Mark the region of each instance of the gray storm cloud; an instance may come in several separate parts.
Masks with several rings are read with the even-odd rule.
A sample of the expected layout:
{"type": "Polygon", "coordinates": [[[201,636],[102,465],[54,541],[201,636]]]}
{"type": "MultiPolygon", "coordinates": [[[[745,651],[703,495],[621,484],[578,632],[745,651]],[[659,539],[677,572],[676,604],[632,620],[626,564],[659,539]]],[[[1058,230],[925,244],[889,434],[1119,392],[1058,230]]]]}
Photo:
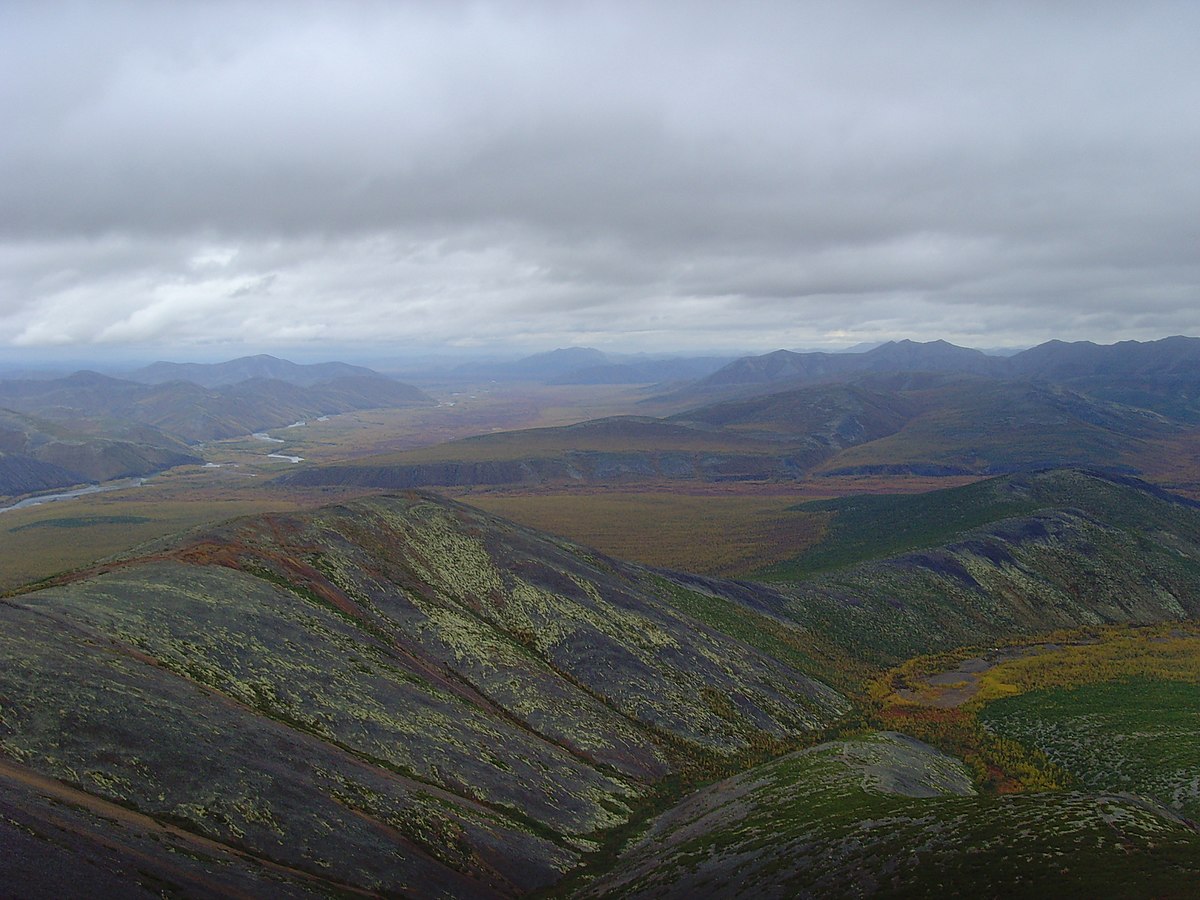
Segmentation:
{"type": "Polygon", "coordinates": [[[433,345],[594,343],[635,348],[762,348],[911,336],[991,346],[1057,337],[1108,340],[1198,331],[1200,103],[1200,9],[1186,3],[658,4],[445,3],[266,4],[6,4],[0,11],[0,339],[14,345],[395,340],[433,345]]]}

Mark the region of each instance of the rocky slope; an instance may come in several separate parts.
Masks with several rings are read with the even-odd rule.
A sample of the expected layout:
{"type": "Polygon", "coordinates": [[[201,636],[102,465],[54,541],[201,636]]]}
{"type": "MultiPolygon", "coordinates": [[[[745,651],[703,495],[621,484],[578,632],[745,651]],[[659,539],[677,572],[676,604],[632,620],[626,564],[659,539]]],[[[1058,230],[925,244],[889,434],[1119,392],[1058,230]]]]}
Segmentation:
{"type": "Polygon", "coordinates": [[[884,498],[866,512],[831,508],[827,540],[805,569],[775,573],[775,585],[728,582],[629,565],[428,494],[376,497],[306,513],[251,517],[169,539],[0,604],[0,835],[11,850],[0,861],[9,883],[45,888],[63,865],[88,867],[97,885],[126,885],[131,893],[321,895],[520,896],[543,888],[720,896],[734,887],[754,894],[944,889],[922,873],[936,871],[960,884],[1045,885],[1061,874],[1063,854],[1081,862],[1080,890],[1136,855],[1149,893],[1169,893],[1200,872],[1197,831],[1168,811],[1129,797],[1071,792],[1004,799],[976,795],[960,764],[904,737],[867,734],[786,756],[845,719],[865,675],[916,653],[1092,622],[1167,621],[1200,615],[1200,509],[1137,481],[1073,470],[1007,477],[921,498],[884,498]],[[746,770],[672,807],[684,784],[746,770]],[[653,815],[648,831],[618,856],[621,835],[653,815]]]}
{"type": "Polygon", "coordinates": [[[254,518],[164,544],[77,581],[15,598],[0,607],[0,641],[9,664],[0,675],[0,750],[14,764],[211,841],[335,885],[399,893],[419,884],[462,896],[515,895],[553,882],[579,862],[597,835],[625,820],[659,780],[673,772],[786,744],[827,725],[848,707],[840,694],[785,662],[681,613],[663,599],[675,589],[648,571],[601,558],[435,498],[415,495],[358,502],[309,515],[254,518]]]}

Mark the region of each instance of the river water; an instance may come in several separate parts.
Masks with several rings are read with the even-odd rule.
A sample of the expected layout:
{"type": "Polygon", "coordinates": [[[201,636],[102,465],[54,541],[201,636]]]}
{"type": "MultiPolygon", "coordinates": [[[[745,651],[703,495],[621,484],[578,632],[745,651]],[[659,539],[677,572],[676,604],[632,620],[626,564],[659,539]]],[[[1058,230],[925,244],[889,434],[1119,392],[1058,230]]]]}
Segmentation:
{"type": "Polygon", "coordinates": [[[90,494],[141,486],[146,482],[147,478],[130,478],[95,484],[65,492],[40,495],[28,498],[10,506],[0,507],[0,513],[25,508],[66,500],[90,494]]]}

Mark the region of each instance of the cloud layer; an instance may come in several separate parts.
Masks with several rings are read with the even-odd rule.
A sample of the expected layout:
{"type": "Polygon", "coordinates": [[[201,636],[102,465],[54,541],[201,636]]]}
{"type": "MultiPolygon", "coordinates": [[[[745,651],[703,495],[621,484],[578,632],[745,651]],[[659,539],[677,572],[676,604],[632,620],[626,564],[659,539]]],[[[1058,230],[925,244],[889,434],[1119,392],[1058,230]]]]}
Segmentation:
{"type": "Polygon", "coordinates": [[[1200,167],[1199,7],[1185,3],[789,3],[727,4],[383,3],[4,4],[0,21],[0,340],[15,346],[349,342],[537,348],[574,342],[633,349],[770,348],[912,336],[991,346],[1060,337],[1110,340],[1200,332],[1200,167]]]}

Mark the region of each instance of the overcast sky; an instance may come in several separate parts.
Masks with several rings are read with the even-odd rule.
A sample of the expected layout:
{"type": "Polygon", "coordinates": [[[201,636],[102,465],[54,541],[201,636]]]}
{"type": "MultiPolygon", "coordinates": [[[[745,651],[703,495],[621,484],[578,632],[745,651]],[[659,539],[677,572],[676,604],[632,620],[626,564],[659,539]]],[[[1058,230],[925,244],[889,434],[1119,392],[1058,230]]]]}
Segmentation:
{"type": "Polygon", "coordinates": [[[995,348],[1059,338],[1104,341],[1200,333],[1200,3],[1127,2],[655,3],[640,2],[28,3],[0,2],[0,346],[18,352],[161,347],[179,358],[280,347],[333,348],[365,342],[399,347],[533,351],[574,344],[613,350],[770,350],[913,337],[995,348]]]}

